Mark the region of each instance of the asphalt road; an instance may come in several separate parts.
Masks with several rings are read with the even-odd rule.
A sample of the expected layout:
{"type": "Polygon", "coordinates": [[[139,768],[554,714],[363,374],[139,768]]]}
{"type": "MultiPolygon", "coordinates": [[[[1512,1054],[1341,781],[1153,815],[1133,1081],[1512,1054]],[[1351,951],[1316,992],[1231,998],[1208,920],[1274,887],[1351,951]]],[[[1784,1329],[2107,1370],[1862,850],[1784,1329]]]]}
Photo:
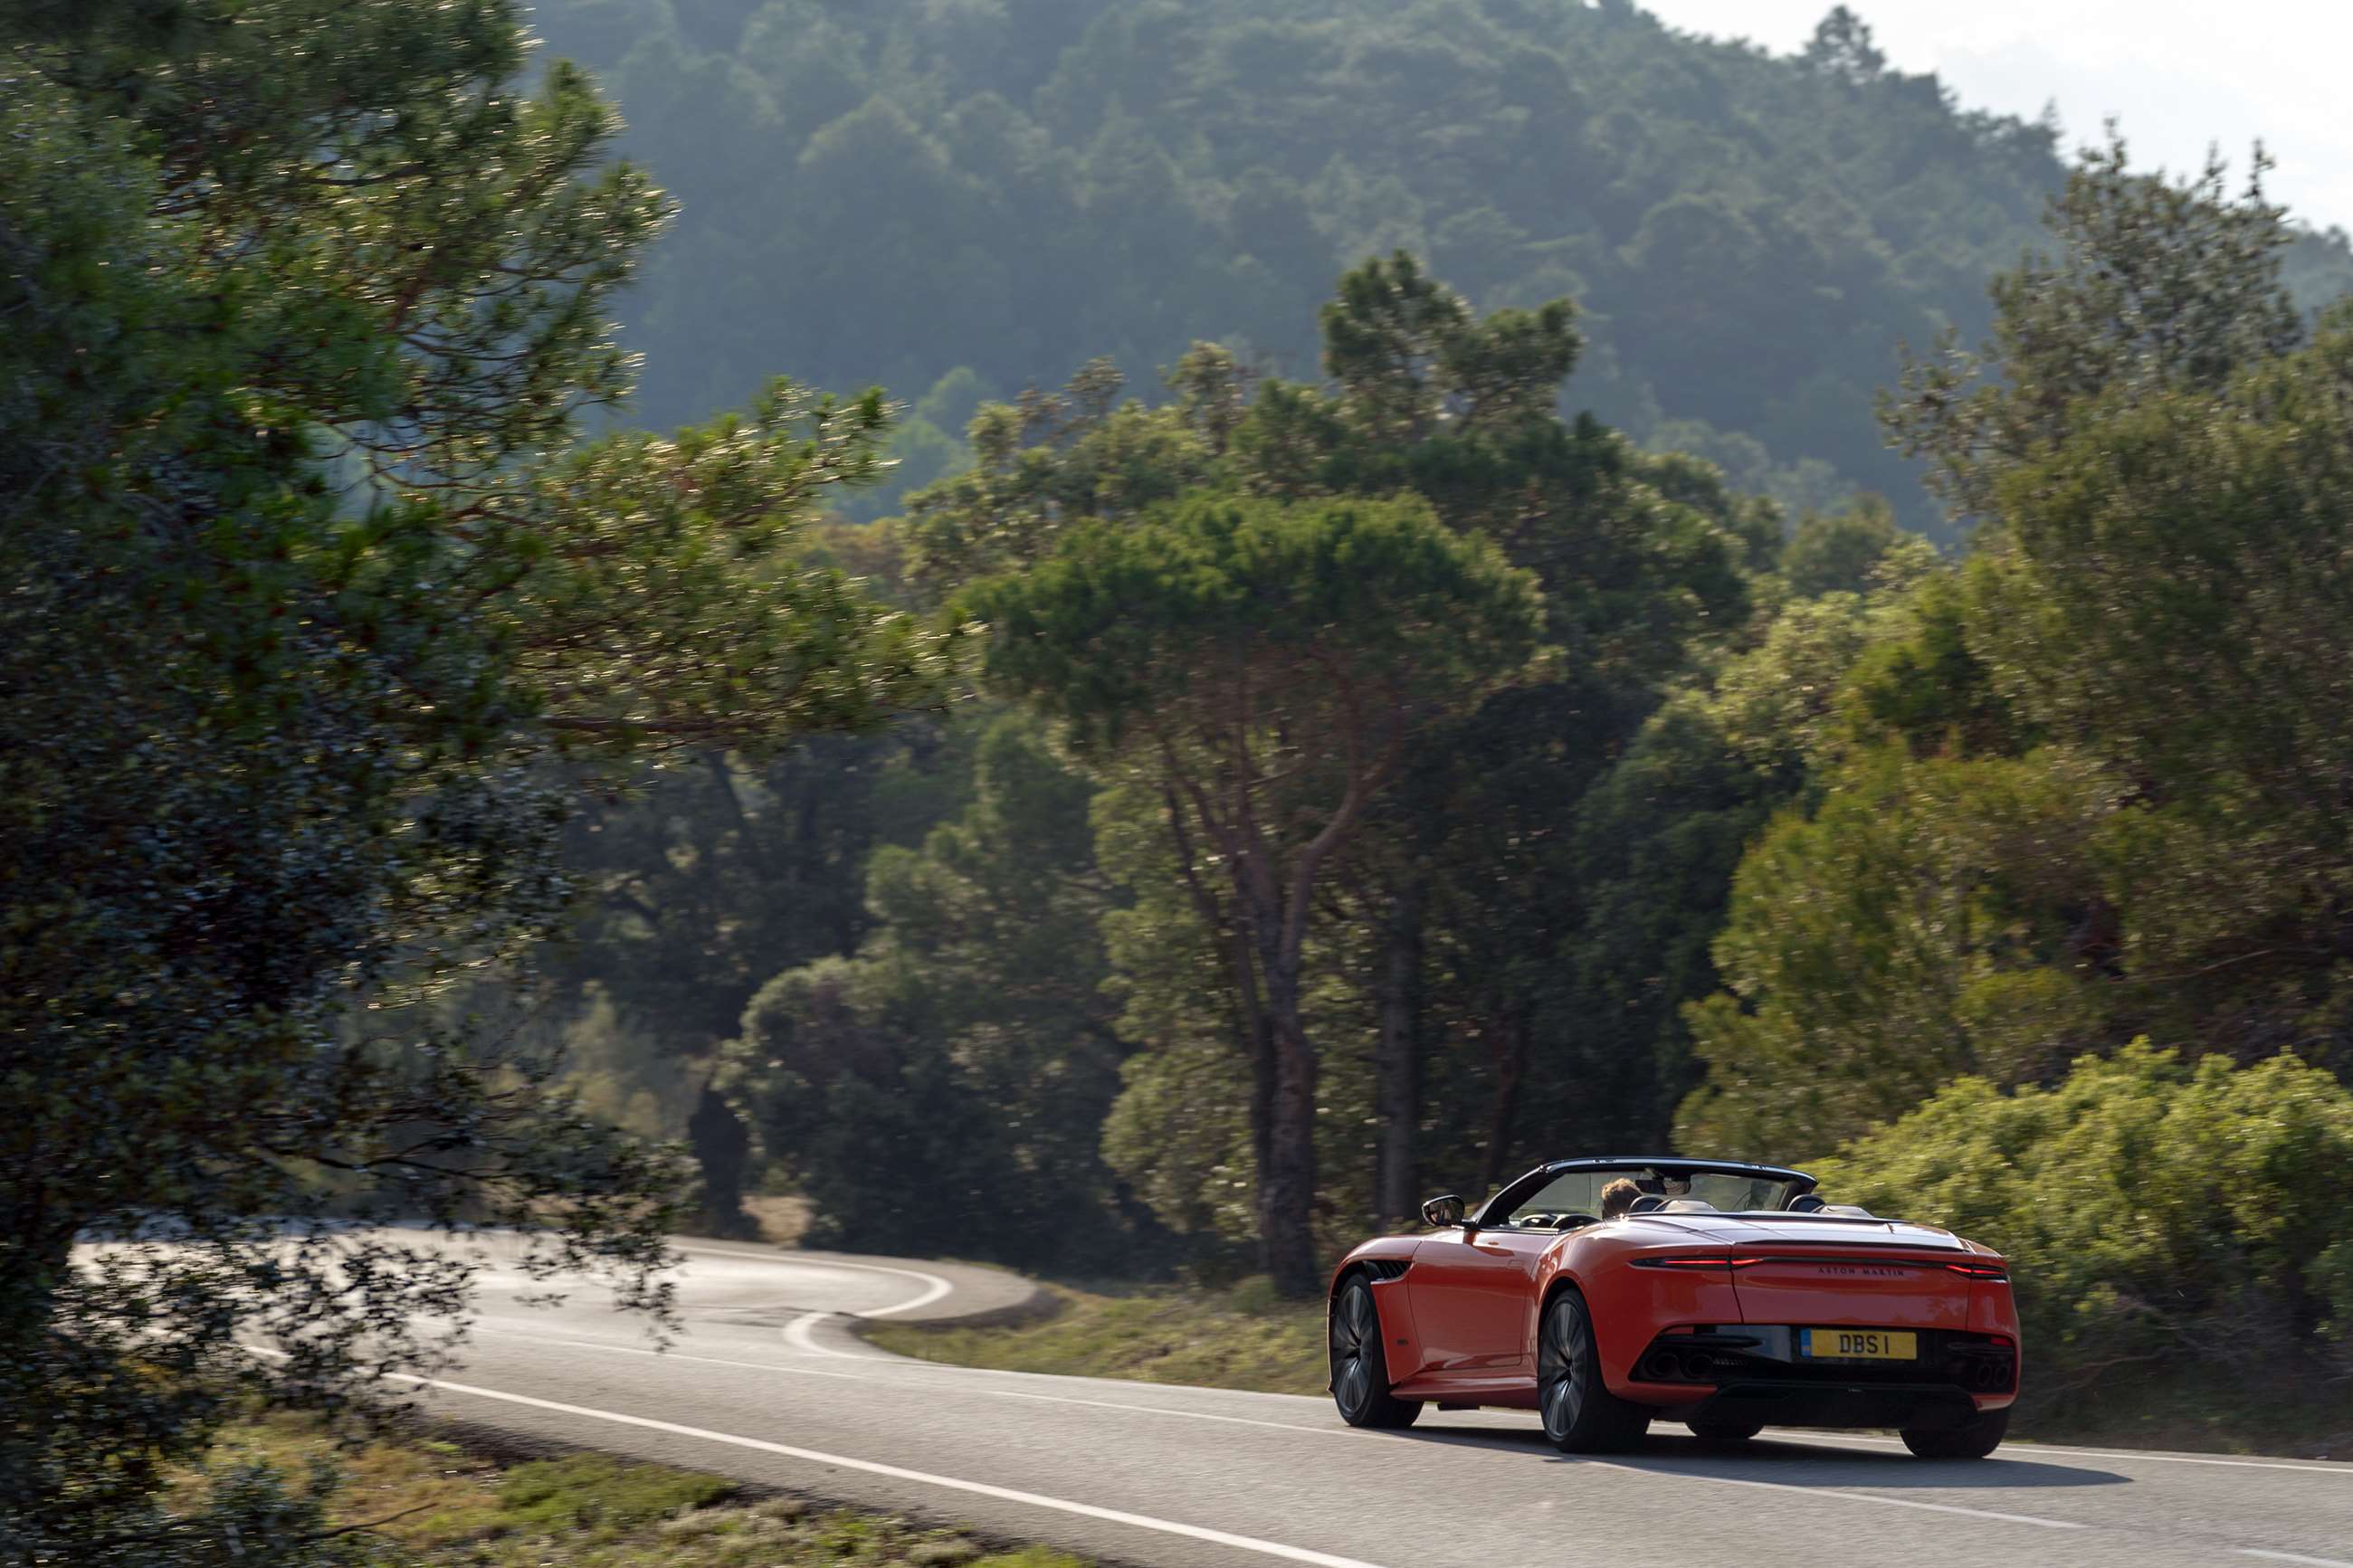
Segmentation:
{"type": "Polygon", "coordinates": [[[521,1279],[490,1274],[465,1365],[426,1393],[432,1410],[524,1436],[577,1443],[1050,1544],[1113,1563],[1261,1568],[1272,1562],[1399,1568],[1438,1564],[1789,1565],[2302,1564],[2353,1568],[2353,1465],[2008,1445],[1985,1462],[1923,1463],[1889,1439],[1772,1433],[1737,1452],[1713,1451],[1663,1426],[1635,1455],[1567,1458],[1543,1442],[1531,1415],[1429,1413],[1407,1434],[1353,1431],[1320,1399],[942,1367],[884,1354],[849,1332],[849,1317],[945,1318],[1019,1302],[1028,1287],[990,1270],[691,1241],[681,1289],[686,1331],[660,1352],[590,1289],[554,1310],[520,1304],[521,1279]]]}

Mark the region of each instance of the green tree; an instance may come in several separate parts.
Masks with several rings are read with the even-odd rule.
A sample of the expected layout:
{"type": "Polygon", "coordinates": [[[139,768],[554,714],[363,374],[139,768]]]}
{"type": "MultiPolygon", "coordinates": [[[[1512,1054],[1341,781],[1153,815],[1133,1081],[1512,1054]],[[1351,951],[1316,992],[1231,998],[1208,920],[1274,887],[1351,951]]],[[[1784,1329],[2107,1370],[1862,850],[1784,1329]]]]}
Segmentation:
{"type": "Polygon", "coordinates": [[[2066,433],[2072,413],[2094,397],[2176,388],[2215,391],[2240,369],[2292,347],[2302,338],[2303,320],[2281,280],[2282,255],[2296,239],[2283,208],[2265,200],[2262,180],[2271,164],[2257,149],[2243,193],[2233,200],[2219,153],[2196,178],[2176,182],[2132,171],[2124,140],[2112,130],[2106,146],[2086,150],[2045,215],[2057,251],[2031,254],[1991,284],[1995,313],[1991,341],[1972,353],[1948,331],[1927,359],[1906,359],[1899,394],[1882,397],[1881,420],[1893,444],[1930,462],[1927,482],[1958,517],[1985,517],[1997,510],[1993,489],[2006,470],[2066,433]]]}
{"type": "MultiPolygon", "coordinates": [[[[1783,810],[1811,806],[1851,729],[1842,692],[1881,648],[1905,641],[1917,613],[1912,584],[1893,579],[1867,596],[1841,592],[1783,604],[1747,645],[1704,650],[1698,668],[1671,689],[1577,804],[1557,879],[1577,888],[1582,914],[1564,938],[1554,971],[1560,1011],[1575,1020],[1566,1089],[1552,1090],[1553,1122],[1574,1128],[1577,1143],[1662,1143],[1701,1068],[1683,1008],[1723,985],[1712,947],[1725,925],[1745,850],[1783,810]]],[[[1737,1152],[1738,1141],[1709,1146],[1737,1152]]]]}
{"type": "Polygon", "coordinates": [[[578,421],[628,384],[604,312],[665,210],[640,174],[604,161],[615,121],[578,72],[558,65],[526,96],[515,7],[266,0],[105,4],[15,7],[0,22],[0,1552],[32,1561],[93,1560],[269,1533],[301,1512],[257,1481],[168,1518],[161,1489],[243,1387],[332,1407],[365,1395],[368,1373],[427,1354],[427,1318],[463,1307],[470,1258],[343,1218],[519,1226],[533,1272],[602,1267],[627,1304],[658,1309],[676,1173],[669,1158],[580,1116],[544,1053],[446,1016],[438,994],[521,952],[560,921],[567,892],[552,849],[565,799],[549,782],[558,742],[709,735],[766,744],[803,729],[861,723],[935,689],[940,654],[925,636],[788,555],[792,526],[824,484],[865,473],[881,410],[779,390],[744,416],[665,441],[620,435],[575,448],[578,421]],[[274,1372],[239,1348],[256,1338],[285,1346],[274,1372]]]}
{"type": "Polygon", "coordinates": [[[1846,734],[1820,773],[1818,797],[1777,822],[1745,860],[1715,957],[1728,988],[1688,1015],[1709,1079],[1682,1111],[1683,1136],[1788,1153],[1858,1134],[1958,1075],[2010,1085],[2050,1081],[2077,1052],[2115,1050],[2143,1035],[2163,1047],[2255,1059],[2286,1049],[2343,1071],[2348,1063],[2348,843],[2336,784],[2353,756],[2335,692],[2351,677],[2339,626],[2345,605],[2347,329],[2327,319],[2308,346],[2276,274],[2284,229],[2256,196],[2232,201],[2216,172],[2185,184],[2128,174],[2114,148],[2089,156],[2067,198],[2071,247],[2004,282],[1994,381],[1963,394],[1916,374],[1894,423],[1933,444],[1956,501],[1993,508],[1975,561],[1919,592],[1913,629],[1859,659],[1838,702],[1846,734]]]}
{"type": "MultiPolygon", "coordinates": [[[[1648,1137],[1678,1090],[1646,1087],[1640,1059],[1599,1061],[1547,956],[1585,915],[1563,853],[1578,797],[1699,643],[1736,631],[1754,573],[1779,531],[1769,506],[1735,497],[1707,464],[1641,453],[1598,422],[1557,416],[1558,383],[1577,361],[1581,342],[1568,302],[1481,316],[1406,255],[1371,260],[1345,278],[1324,317],[1332,379],[1320,386],[1251,376],[1228,349],[1197,344],[1166,377],[1172,400],[1155,409],[1117,401],[1118,382],[1090,365],[1065,393],[982,414],[997,455],[963,479],[912,499],[910,525],[937,581],[988,563],[1032,561],[1091,518],[1122,527],[1204,481],[1301,504],[1333,496],[1422,495],[1454,531],[1493,540],[1546,588],[1548,638],[1567,650],[1570,677],[1523,686],[1419,737],[1326,886],[1335,924],[1318,972],[1348,977],[1310,998],[1321,1033],[1374,1030],[1376,1068],[1363,1114],[1324,1119],[1327,1213],[1412,1216],[1424,1159],[1467,1159],[1482,1172],[1508,1155],[1531,1082],[1548,1092],[1622,1071],[1624,1116],[1593,1135],[1648,1137]],[[1446,1130],[1431,1151],[1419,1148],[1429,1122],[1446,1130]]],[[[1218,1074],[1269,1061],[1255,1010],[1241,1006],[1224,1026],[1241,1056],[1228,1066],[1181,994],[1193,984],[1167,958],[1176,951],[1242,952],[1249,939],[1226,905],[1159,898],[1152,880],[1195,864],[1198,833],[1166,855],[1143,851],[1128,828],[1153,792],[1120,792],[1103,818],[1108,859],[1128,868],[1137,904],[1113,920],[1131,1035],[1150,1048],[1127,1068],[1135,1100],[1114,1121],[1123,1130],[1145,1101],[1209,1125],[1218,1074]]],[[[1197,1177],[1225,1192],[1257,1166],[1257,1152],[1186,1148],[1186,1178],[1147,1168],[1181,1156],[1164,1141],[1115,1130],[1122,1170],[1142,1190],[1164,1195],[1197,1177]]],[[[1205,1192],[1166,1208],[1171,1225],[1230,1229],[1231,1206],[1205,1192]]]]}
{"type": "Polygon", "coordinates": [[[1096,865],[1088,804],[1095,785],[1057,754],[1040,718],[1016,710],[991,717],[978,741],[974,800],[915,847],[881,846],[867,862],[866,894],[873,928],[852,957],[796,967],[771,979],[748,1003],[723,1079],[771,1156],[814,1205],[813,1237],[873,1250],[920,1251],[951,1231],[964,1248],[1028,1267],[1103,1268],[1122,1258],[1140,1261],[1139,1238],[1099,1149],[1099,1131],[1117,1086],[1120,1057],[1099,923],[1116,900],[1096,865]]]}
{"type": "Polygon", "coordinates": [[[1318,1287],[1312,1223],[1317,1049],[1302,1026],[1303,958],[1320,876],[1393,779],[1417,729],[1522,676],[1535,652],[1542,624],[1535,585],[1490,547],[1452,534],[1413,502],[1293,505],[1200,497],[1137,527],[1082,527],[1029,571],[976,584],[962,600],[987,626],[987,678],[1000,689],[1029,699],[1069,727],[1074,750],[1106,768],[1137,770],[1170,793],[1171,829],[1203,842],[1185,869],[1240,942],[1229,960],[1230,982],[1258,1026],[1258,1215],[1268,1271],[1285,1292],[1307,1294],[1318,1287]]]}
{"type": "Polygon", "coordinates": [[[1861,592],[1868,588],[1905,538],[1883,499],[1864,495],[1845,510],[1829,513],[1802,516],[1780,556],[1780,573],[1792,592],[1807,598],[1834,592],[1861,592]]]}
{"type": "Polygon", "coordinates": [[[721,1046],[734,1035],[751,995],[780,969],[856,952],[872,922],[865,895],[869,858],[882,845],[918,842],[934,822],[955,812],[968,788],[971,741],[962,729],[913,719],[881,735],[817,735],[774,755],[704,751],[677,752],[623,789],[601,793],[566,823],[563,858],[582,895],[565,941],[543,959],[549,1012],[583,1045],[595,1042],[604,1094],[627,1096],[634,1084],[670,1086],[659,1133],[690,1140],[703,1178],[698,1225],[714,1235],[746,1231],[744,1132],[713,1082],[721,1046]]]}
{"type": "Polygon", "coordinates": [[[2099,1038],[2100,1002],[2085,994],[2063,910],[2095,885],[2084,847],[2105,805],[2101,784],[2042,755],[1960,763],[1870,751],[1833,771],[1831,789],[1810,816],[1787,814],[1745,854],[1714,958],[1726,990],[1692,1006],[1688,1020],[1708,1079],[1678,1116],[1677,1138],[1684,1146],[1764,1159],[1802,1159],[1810,1149],[1859,1136],[1965,1073],[2008,1084],[2035,1081],[2099,1038]]]}

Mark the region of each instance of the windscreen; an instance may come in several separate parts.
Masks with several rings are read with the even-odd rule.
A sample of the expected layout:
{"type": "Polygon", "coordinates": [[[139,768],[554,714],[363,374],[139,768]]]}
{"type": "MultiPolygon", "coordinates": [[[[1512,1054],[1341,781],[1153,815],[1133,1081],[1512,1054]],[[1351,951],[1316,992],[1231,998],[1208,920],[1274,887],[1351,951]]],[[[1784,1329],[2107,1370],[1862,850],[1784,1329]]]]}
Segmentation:
{"type": "Polygon", "coordinates": [[[1804,1187],[1804,1184],[1738,1173],[1704,1171],[1666,1172],[1647,1165],[1565,1172],[1517,1205],[1508,1217],[1509,1223],[1545,1226],[1572,1215],[1600,1216],[1605,1190],[1615,1181],[1631,1180],[1638,1193],[1667,1199],[1694,1199],[1724,1212],[1778,1211],[1804,1187]]]}

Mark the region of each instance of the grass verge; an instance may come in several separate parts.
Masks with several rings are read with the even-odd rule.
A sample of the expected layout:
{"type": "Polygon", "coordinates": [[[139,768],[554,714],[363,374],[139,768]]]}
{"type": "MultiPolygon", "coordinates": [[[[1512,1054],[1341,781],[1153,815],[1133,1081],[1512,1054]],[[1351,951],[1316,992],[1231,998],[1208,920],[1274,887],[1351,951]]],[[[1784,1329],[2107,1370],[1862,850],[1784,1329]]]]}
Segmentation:
{"type": "Polygon", "coordinates": [[[816,1507],[796,1497],[760,1493],[723,1477],[586,1453],[507,1465],[452,1443],[421,1436],[391,1437],[339,1449],[312,1423],[277,1416],[232,1428],[215,1450],[216,1461],[264,1460],[294,1476],[319,1460],[332,1460],[343,1480],[331,1503],[333,1525],[364,1527],[374,1549],[368,1560],[393,1568],[1086,1568],[1079,1560],[1035,1547],[999,1552],[955,1531],[928,1529],[870,1510],[816,1507]]]}
{"type": "Polygon", "coordinates": [[[866,1336],[881,1348],[922,1359],[991,1368],[1313,1394],[1324,1393],[1326,1376],[1323,1304],[1282,1300],[1255,1279],[1219,1293],[1142,1289],[1114,1294],[1051,1286],[1060,1309],[1048,1320],[1012,1327],[946,1328],[877,1323],[865,1327],[866,1336]]]}

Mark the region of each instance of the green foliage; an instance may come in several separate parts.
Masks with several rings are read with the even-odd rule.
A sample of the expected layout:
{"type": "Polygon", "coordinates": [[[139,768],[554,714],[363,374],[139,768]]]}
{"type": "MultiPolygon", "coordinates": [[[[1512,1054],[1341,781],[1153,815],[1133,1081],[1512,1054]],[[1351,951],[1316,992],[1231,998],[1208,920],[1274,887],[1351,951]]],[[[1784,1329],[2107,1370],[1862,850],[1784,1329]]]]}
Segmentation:
{"type": "Polygon", "coordinates": [[[1099,924],[1115,900],[1095,865],[1087,814],[1092,784],[1060,757],[1038,718],[1000,712],[979,735],[974,799],[961,815],[934,827],[917,847],[881,845],[866,860],[868,932],[851,957],[822,960],[781,973],[751,997],[722,1080],[777,1163],[816,1205],[814,1237],[862,1249],[922,1253],[953,1233],[958,1252],[1037,1267],[1139,1257],[1157,1238],[1147,1226],[1140,1235],[1095,1147],[1123,1054],[1112,1032],[1099,924]]]}
{"type": "Polygon", "coordinates": [[[539,1026],[561,1031],[569,1080],[595,1108],[632,1111],[620,1121],[666,1138],[691,1138],[704,1178],[698,1223],[713,1234],[744,1232],[740,1197],[753,1173],[745,1131],[713,1085],[720,1047],[734,1034],[751,995],[781,968],[853,952],[873,922],[863,896],[868,859],[881,845],[912,843],[962,806],[970,792],[972,727],[917,719],[881,736],[813,736],[777,754],[704,752],[671,755],[631,784],[579,810],[566,826],[564,855],[582,892],[566,942],[545,956],[539,1026]]]}
{"type": "Polygon", "coordinates": [[[2211,393],[2241,369],[2295,345],[2303,321],[2282,279],[2283,254],[2297,240],[2282,208],[2265,200],[2261,181],[2269,164],[2258,149],[2242,196],[2231,198],[2219,153],[2197,178],[2172,182],[2130,171],[2124,141],[2113,132],[2106,147],[2087,150],[2046,214],[2058,252],[2032,255],[1995,280],[1993,338],[1978,354],[1964,351],[1949,331],[1929,359],[1906,359],[1900,395],[1882,398],[1881,420],[1902,450],[1930,459],[1929,486],[1960,516],[1989,516],[2002,474],[2066,432],[2077,409],[2102,396],[2133,397],[2174,388],[2211,393]]]}
{"type": "Polygon", "coordinates": [[[1203,497],[1142,526],[1082,529],[1029,574],[976,584],[961,603],[990,628],[985,669],[992,683],[1028,695],[1069,726],[1075,744],[1091,753],[1234,741],[1246,746],[1289,731],[1286,746],[1311,771],[1349,751],[1365,768],[1377,765],[1425,709],[1460,701],[1517,674],[1535,651],[1539,601],[1531,581],[1512,570],[1493,547],[1451,534],[1420,505],[1399,501],[1294,506],[1203,497]]]}
{"type": "MultiPolygon", "coordinates": [[[[1419,495],[1450,531],[1493,542],[1544,590],[1545,637],[1562,651],[1545,674],[1420,734],[1397,757],[1397,778],[1345,833],[1338,879],[1319,877],[1340,924],[1276,938],[1303,955],[1296,1003],[1312,1035],[1380,1027],[1402,1064],[1448,1039],[1472,1047],[1427,1073],[1443,1105],[1396,1111],[1399,1080],[1379,1087],[1345,1058],[1319,1084],[1313,1142],[1340,1205],[1330,1210],[1335,1237],[1357,1208],[1374,1125],[1504,1126],[1472,1149],[1473,1161],[1504,1158],[1528,1054],[1546,1088],[1622,1070],[1621,1126],[1654,1126],[1664,1113],[1637,1055],[1596,1048],[1541,954],[1584,917],[1574,873],[1560,862],[1578,794],[1697,645],[1735,627],[1780,531],[1771,506],[1733,494],[1712,467],[1680,456],[1644,454],[1595,422],[1559,419],[1554,384],[1577,356],[1578,339],[1567,304],[1482,317],[1401,254],[1348,273],[1324,315],[1331,383],[1308,386],[1249,375],[1229,350],[1197,344],[1166,377],[1171,400],[1156,409],[1118,400],[1122,384],[1107,365],[1091,365],[1065,392],[982,410],[974,426],[983,458],[974,472],[910,498],[908,531],[932,592],[977,572],[1044,573],[1090,527],[1139,555],[1129,531],[1155,527],[1188,489],[1304,508],[1419,495]],[[1369,983],[1377,940],[1389,944],[1379,985],[1369,983]]],[[[1104,1135],[1110,1161],[1174,1229],[1240,1238],[1252,1231],[1275,1072],[1245,893],[1229,885],[1239,866],[1178,781],[1131,759],[1108,768],[1098,814],[1101,855],[1134,900],[1104,917],[1126,1037],[1140,1046],[1104,1135]],[[1203,964],[1226,970],[1223,998],[1201,993],[1203,964]],[[1242,1104],[1224,1080],[1244,1071],[1255,1087],[1242,1104]]],[[[1410,1212],[1404,1150],[1381,1153],[1388,1212],[1410,1212]]],[[[1302,843],[1313,826],[1288,799],[1261,820],[1302,843]]],[[[1281,782],[1292,798],[1313,800],[1326,780],[1305,769],[1281,782]]],[[[1198,652],[1172,642],[1164,662],[1178,671],[1198,652]]]]}
{"type": "Polygon", "coordinates": [[[1082,525],[1028,572],[988,579],[965,591],[961,604],[987,625],[986,679],[1059,719],[1080,753],[1113,776],[1135,773],[1166,795],[1171,830],[1182,842],[1198,833],[1221,867],[1198,870],[1187,847],[1179,856],[1208,926],[1229,931],[1250,982],[1236,989],[1244,1038],[1257,1037],[1263,1108],[1252,1115],[1260,1233],[1277,1282],[1296,1294],[1313,1289],[1315,1263],[1308,1220],[1314,1190],[1317,1051],[1304,1032],[1305,952],[1318,877],[1392,782],[1417,732],[1525,675],[1542,635],[1542,605],[1533,577],[1510,566],[1492,543],[1451,532],[1419,500],[1294,502],[1198,495],[1134,526],[1082,525]]]}
{"type": "MultiPolygon", "coordinates": [[[[657,1310],[679,1175],[670,1156],[581,1115],[549,1050],[462,1016],[452,987],[518,959],[564,915],[556,737],[611,742],[691,735],[769,746],[799,731],[859,725],[936,692],[945,654],[935,638],[790,556],[793,529],[823,485],[862,478],[882,423],[879,397],[838,405],[781,384],[745,414],[665,441],[619,435],[575,447],[575,426],[629,381],[605,313],[668,210],[640,173],[607,160],[617,121],[578,71],[557,66],[518,92],[525,44],[512,4],[343,5],[339,0],[110,1],[12,8],[0,22],[0,1542],[10,1556],[98,1561],[148,1528],[166,1468],[195,1455],[241,1385],[332,1408],[366,1401],[369,1372],[419,1360],[465,1300],[469,1258],[348,1219],[519,1227],[528,1271],[602,1270],[625,1305],[657,1310]],[[274,1370],[239,1347],[277,1339],[290,1353],[274,1370]]],[[[191,1542],[301,1508],[254,1480],[174,1528],[191,1542]]]]}
{"type": "Polygon", "coordinates": [[[2154,1388],[2197,1383],[2216,1397],[2215,1417],[2239,1415],[2249,1399],[2272,1403],[2268,1421],[2326,1435],[2329,1384],[2353,1372],[2353,1300],[2342,1260],[2353,1252],[2353,1226],[2327,1175],[2353,1158],[2353,1092],[2327,1072],[2284,1056],[2237,1068],[2216,1057],[2194,1063],[2137,1043],[2108,1059],[2084,1058],[2048,1088],[2003,1091],[1982,1079],[1966,1077],[1814,1169],[1837,1199],[1949,1226],[2010,1258],[2023,1323],[2036,1415],[2085,1424],[2148,1407],[2154,1388]]]}
{"type": "Polygon", "coordinates": [[[717,1502],[733,1493],[734,1487],[721,1477],[625,1462],[604,1455],[582,1454],[563,1458],[525,1463],[504,1473],[499,1488],[499,1505],[516,1528],[549,1534],[590,1526],[623,1530],[717,1502]]]}
{"type": "MultiPolygon", "coordinates": [[[[1858,593],[1868,589],[1882,572],[1892,566],[1900,571],[1905,563],[1890,561],[1908,542],[1883,498],[1863,495],[1848,509],[1830,514],[1812,513],[1802,516],[1780,555],[1780,571],[1791,592],[1810,598],[1835,592],[1858,593]]],[[[1908,541],[1915,552],[1923,542],[1908,541]]],[[[1911,562],[1915,573],[1920,563],[1911,562]]]]}
{"type": "Polygon", "coordinates": [[[1585,910],[1560,948],[1564,1010],[1574,1022],[1569,1049],[1554,1047],[1546,1062],[1563,1077],[1551,1122],[1576,1127],[1576,1147],[1658,1142],[1697,1071],[1684,1008],[1722,984],[1710,947],[1724,926],[1744,853],[1779,810],[1811,797],[1845,731],[1839,698],[1850,673],[1911,625],[1904,586],[1891,583],[1869,598],[1844,592],[1787,603],[1749,647],[1721,651],[1643,720],[1622,752],[1576,804],[1563,879],[1576,887],[1585,910]]]}
{"type": "Polygon", "coordinates": [[[2070,944],[2083,940],[2059,914],[2086,879],[2086,840],[2106,803],[2099,780],[2042,752],[2021,759],[1914,761],[1898,752],[1873,749],[1831,773],[1831,788],[1810,816],[1784,814],[1743,858],[1714,958],[1727,990],[1692,1007],[1688,1019],[1708,1080],[1678,1117],[1678,1142],[1695,1151],[1788,1160],[1893,1118],[1954,1077],[1979,1073],[2006,1084],[2032,1080],[2093,1040],[2100,1004],[2084,995],[2070,944]]]}
{"type": "Polygon", "coordinates": [[[2229,200],[2216,174],[2181,186],[2127,174],[2114,149],[2090,156],[2063,202],[2071,248],[2003,285],[2001,380],[1967,392],[1915,375],[1902,417],[1944,456],[1954,499],[1995,506],[1995,526],[1965,574],[1929,578],[1915,596],[1915,631],[1873,648],[1852,671],[1818,805],[1778,820],[1746,859],[1715,955],[1728,989],[1689,1014],[1708,1079],[1678,1123],[1687,1139],[1795,1155],[1813,1142],[1853,1137],[1956,1075],[1980,1074],[2004,1085],[2049,1081],[2067,1058],[2147,1036],[2163,1047],[2255,1060],[2284,1049],[2342,1071],[2353,1063],[2353,984],[2343,954],[2352,901],[2340,781],[2353,765],[2339,693],[2353,675],[2341,629],[2353,595],[2345,496],[2353,342],[2329,320],[2307,346],[2276,276],[2285,230],[2257,196],[2229,200]]]}
{"type": "MultiPolygon", "coordinates": [[[[649,354],[648,408],[681,421],[738,398],[786,359],[824,381],[922,388],[960,365],[1005,388],[1057,384],[1074,365],[1105,353],[1140,377],[1208,339],[1295,377],[1316,362],[1314,309],[1334,274],[1360,257],[1411,250],[1485,311],[1577,296],[1588,371],[1578,396],[1650,447],[1683,446],[1653,426],[1686,421],[1756,442],[1787,506],[1831,508],[1857,486],[1890,495],[1914,527],[1928,521],[1904,462],[1881,449],[1867,410],[1897,341],[1927,343],[1949,322],[1973,341],[1989,324],[1986,282],[2037,240],[2042,202],[2063,180],[2055,128],[1963,109],[1935,79],[1885,68],[1865,26],[1851,16],[1794,57],[1676,32],[1633,5],[1454,1],[1038,0],[949,7],[907,0],[826,8],[789,0],[712,0],[691,6],[552,0],[535,13],[553,45],[605,70],[629,121],[628,147],[667,178],[685,205],[680,241],[655,263],[631,317],[632,342],[649,354]]],[[[2311,235],[2299,268],[2313,296],[2342,292],[2353,273],[2341,240],[2311,235]]]]}

